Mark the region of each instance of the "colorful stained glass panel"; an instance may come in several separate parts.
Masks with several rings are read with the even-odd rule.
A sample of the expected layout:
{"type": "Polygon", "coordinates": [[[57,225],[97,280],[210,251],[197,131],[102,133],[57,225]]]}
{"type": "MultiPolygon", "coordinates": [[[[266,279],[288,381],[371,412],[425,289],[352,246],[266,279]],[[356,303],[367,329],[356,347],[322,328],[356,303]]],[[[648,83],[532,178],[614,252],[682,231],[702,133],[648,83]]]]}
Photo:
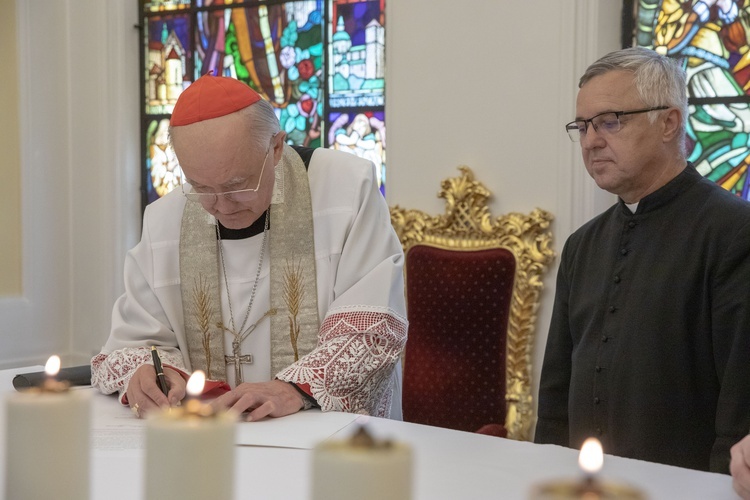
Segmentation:
{"type": "Polygon", "coordinates": [[[257,91],[277,109],[277,114],[290,143],[314,147],[320,145],[321,118],[319,105],[322,95],[322,18],[320,1],[307,1],[289,2],[284,4],[197,12],[195,78],[209,72],[239,79],[257,91]]]}
{"type": "Polygon", "coordinates": [[[189,42],[190,30],[190,17],[184,14],[179,15],[148,17],[146,21],[145,68],[145,98],[146,114],[162,114],[171,113],[178,97],[182,91],[190,82],[188,69],[192,61],[189,42]]]}
{"type": "Polygon", "coordinates": [[[329,81],[330,103],[331,108],[384,106],[385,48],[385,34],[383,4],[379,1],[354,1],[340,0],[334,2],[332,8],[332,21],[330,51],[329,81]]]}
{"type": "Polygon", "coordinates": [[[199,77],[209,72],[241,80],[257,91],[272,104],[289,144],[313,147],[331,147],[367,158],[375,164],[381,191],[385,189],[384,59],[384,0],[306,0],[284,1],[181,0],[142,0],[144,68],[144,206],[178,186],[183,177],[174,154],[167,144],[168,119],[181,92],[199,77]]]}
{"type": "Polygon", "coordinates": [[[151,1],[145,1],[143,5],[143,10],[154,12],[167,11],[171,11],[189,8],[192,1],[188,0],[153,0],[151,1]]]}
{"type": "Polygon", "coordinates": [[[750,160],[750,95],[750,45],[748,41],[750,31],[750,0],[719,2],[663,0],[641,0],[636,3],[626,1],[625,12],[633,12],[632,29],[625,23],[625,32],[632,34],[632,42],[680,60],[687,76],[687,92],[690,106],[687,126],[689,158],[703,175],[743,198],[749,199],[750,188],[746,169],[750,160]]]}
{"type": "Polygon", "coordinates": [[[355,112],[333,112],[329,114],[330,127],[328,133],[328,142],[331,148],[347,152],[366,159],[370,161],[375,165],[377,178],[380,189],[384,194],[385,176],[385,128],[384,111],[371,112],[359,110],[355,112]]]}
{"type": "Polygon", "coordinates": [[[174,188],[178,188],[183,181],[183,174],[173,150],[169,144],[168,130],[169,122],[168,118],[148,119],[146,127],[147,157],[146,162],[147,177],[146,182],[146,197],[149,203],[168,193],[174,188]]]}

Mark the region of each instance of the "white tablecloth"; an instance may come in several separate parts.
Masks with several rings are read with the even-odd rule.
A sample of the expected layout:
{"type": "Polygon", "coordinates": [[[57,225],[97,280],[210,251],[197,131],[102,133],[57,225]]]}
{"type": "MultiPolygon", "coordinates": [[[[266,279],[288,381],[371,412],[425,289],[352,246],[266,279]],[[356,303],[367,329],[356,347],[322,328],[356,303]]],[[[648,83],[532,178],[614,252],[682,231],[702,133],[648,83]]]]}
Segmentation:
{"type": "MultiPolygon", "coordinates": [[[[540,445],[371,417],[356,417],[344,414],[309,411],[268,423],[262,432],[245,426],[261,425],[265,422],[240,424],[238,439],[259,444],[236,446],[235,499],[309,499],[311,451],[304,439],[298,441],[300,448],[288,447],[290,435],[302,429],[312,429],[321,436],[346,437],[356,429],[358,423],[364,423],[376,437],[393,439],[410,444],[414,451],[414,500],[526,499],[533,485],[557,478],[579,478],[576,450],[550,445],[540,445]],[[273,435],[286,438],[274,444],[273,435]],[[255,434],[269,441],[259,441],[255,434]]],[[[92,392],[91,500],[132,500],[141,498],[144,478],[143,422],[133,418],[128,409],[120,406],[116,398],[102,395],[92,389],[78,389],[92,392]]],[[[644,490],[651,499],[736,499],[729,476],[697,471],[606,455],[600,479],[628,483],[644,490]]],[[[38,367],[0,371],[0,396],[3,408],[0,419],[5,430],[5,397],[13,391],[11,382],[14,374],[37,370],[38,367]]],[[[5,481],[5,436],[3,432],[0,450],[0,481],[5,481]]]]}

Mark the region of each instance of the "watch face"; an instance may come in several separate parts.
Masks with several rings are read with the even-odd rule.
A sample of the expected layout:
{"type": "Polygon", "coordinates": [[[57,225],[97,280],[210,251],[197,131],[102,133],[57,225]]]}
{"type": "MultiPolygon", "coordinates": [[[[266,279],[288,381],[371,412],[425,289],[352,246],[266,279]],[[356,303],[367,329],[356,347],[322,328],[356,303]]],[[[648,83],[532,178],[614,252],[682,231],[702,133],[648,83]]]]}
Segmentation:
{"type": "Polygon", "coordinates": [[[314,401],[309,397],[303,397],[304,404],[303,409],[304,410],[308,410],[312,408],[316,407],[316,405],[314,401]]]}

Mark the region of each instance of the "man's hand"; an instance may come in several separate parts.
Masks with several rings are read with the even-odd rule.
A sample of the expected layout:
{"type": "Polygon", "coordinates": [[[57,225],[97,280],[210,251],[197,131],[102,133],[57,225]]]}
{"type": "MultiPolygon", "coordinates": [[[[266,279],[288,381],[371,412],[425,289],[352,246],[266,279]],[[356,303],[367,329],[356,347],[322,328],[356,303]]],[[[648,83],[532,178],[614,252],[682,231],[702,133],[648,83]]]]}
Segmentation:
{"type": "Polygon", "coordinates": [[[142,418],[148,412],[158,408],[165,409],[175,405],[186,396],[186,382],[178,372],[168,367],[163,367],[169,390],[167,397],[162,393],[157,383],[156,372],[152,364],[144,364],[136,370],[129,382],[126,394],[129,405],[138,418],[142,418]]]}
{"type": "Polygon", "coordinates": [[[267,416],[274,417],[281,417],[298,412],[305,405],[302,397],[295,388],[285,381],[274,380],[269,382],[255,383],[242,383],[234,389],[216,399],[212,404],[216,410],[229,409],[239,414],[245,411],[250,411],[246,418],[247,421],[259,420],[267,416]]]}
{"type": "Polygon", "coordinates": [[[747,436],[732,447],[730,451],[731,456],[730,471],[733,478],[733,488],[744,500],[750,500],[750,436],[747,436]]]}

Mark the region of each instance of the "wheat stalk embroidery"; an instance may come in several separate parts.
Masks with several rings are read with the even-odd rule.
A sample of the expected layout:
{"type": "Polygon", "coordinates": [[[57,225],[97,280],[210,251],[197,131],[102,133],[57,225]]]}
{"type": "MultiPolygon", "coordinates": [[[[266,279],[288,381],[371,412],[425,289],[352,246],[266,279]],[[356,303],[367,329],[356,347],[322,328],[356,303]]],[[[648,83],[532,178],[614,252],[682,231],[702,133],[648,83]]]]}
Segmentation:
{"type": "Polygon", "coordinates": [[[210,348],[211,326],[213,322],[214,310],[210,297],[210,288],[207,280],[205,280],[201,274],[198,279],[194,280],[192,293],[194,306],[193,313],[199,328],[202,333],[202,341],[203,347],[206,357],[206,371],[210,377],[211,369],[211,353],[210,348]]]}
{"type": "Polygon", "coordinates": [[[299,313],[301,304],[304,297],[304,279],[302,275],[301,265],[301,261],[298,261],[296,266],[287,260],[284,272],[284,288],[283,298],[289,311],[289,317],[290,339],[294,354],[294,362],[298,361],[299,357],[297,343],[300,332],[300,326],[297,318],[299,313]]]}

